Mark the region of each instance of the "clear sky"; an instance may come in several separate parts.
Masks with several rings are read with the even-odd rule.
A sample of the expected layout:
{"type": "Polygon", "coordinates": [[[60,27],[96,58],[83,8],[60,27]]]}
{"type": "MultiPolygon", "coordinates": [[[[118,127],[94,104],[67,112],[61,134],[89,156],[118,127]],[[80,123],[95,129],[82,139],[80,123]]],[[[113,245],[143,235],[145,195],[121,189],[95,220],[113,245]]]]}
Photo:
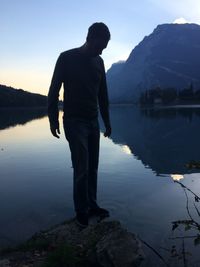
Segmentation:
{"type": "Polygon", "coordinates": [[[200,24],[200,0],[0,0],[0,83],[33,92],[37,92],[43,94],[47,94],[56,60],[59,54],[63,51],[80,46],[85,42],[88,28],[94,22],[105,22],[111,31],[111,40],[107,48],[102,55],[107,70],[114,62],[126,59],[134,47],[147,35],[149,35],[158,24],[168,23],[172,23],[177,20],[190,22],[200,24]]]}

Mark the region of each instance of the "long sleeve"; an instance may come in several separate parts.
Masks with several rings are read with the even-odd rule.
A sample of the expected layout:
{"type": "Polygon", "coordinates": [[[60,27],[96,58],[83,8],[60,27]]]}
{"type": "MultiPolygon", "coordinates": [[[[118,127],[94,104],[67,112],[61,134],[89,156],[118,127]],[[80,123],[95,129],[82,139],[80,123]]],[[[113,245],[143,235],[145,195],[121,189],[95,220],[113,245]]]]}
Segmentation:
{"type": "Polygon", "coordinates": [[[98,96],[99,105],[101,116],[103,120],[105,127],[110,127],[109,107],[109,102],[107,88],[106,78],[104,65],[102,60],[103,70],[103,71],[101,83],[98,96]]]}
{"type": "Polygon", "coordinates": [[[48,114],[50,125],[56,128],[58,128],[59,124],[58,116],[59,114],[58,107],[59,93],[63,80],[63,62],[62,55],[60,55],[56,63],[51,83],[48,94],[48,114]]]}

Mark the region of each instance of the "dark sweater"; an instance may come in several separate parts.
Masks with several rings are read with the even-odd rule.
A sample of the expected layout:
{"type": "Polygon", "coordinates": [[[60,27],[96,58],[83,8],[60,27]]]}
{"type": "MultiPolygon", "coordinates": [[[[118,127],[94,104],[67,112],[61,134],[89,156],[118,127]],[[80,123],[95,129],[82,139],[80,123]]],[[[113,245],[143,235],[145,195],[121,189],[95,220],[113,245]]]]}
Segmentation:
{"type": "Polygon", "coordinates": [[[63,82],[64,88],[64,118],[77,118],[89,120],[97,118],[98,114],[98,106],[99,106],[102,118],[106,127],[110,125],[108,106],[109,106],[107,89],[104,65],[102,58],[100,56],[94,57],[90,57],[84,54],[80,48],[75,48],[60,54],[56,64],[48,94],[48,114],[51,126],[58,127],[58,105],[59,91],[63,82]]]}

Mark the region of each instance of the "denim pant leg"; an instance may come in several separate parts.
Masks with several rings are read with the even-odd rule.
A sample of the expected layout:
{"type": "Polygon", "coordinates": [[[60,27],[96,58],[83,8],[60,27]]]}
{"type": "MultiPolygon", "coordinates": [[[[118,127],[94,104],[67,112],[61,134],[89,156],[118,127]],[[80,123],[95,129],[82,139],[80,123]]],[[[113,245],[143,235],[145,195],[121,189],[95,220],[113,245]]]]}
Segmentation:
{"type": "Polygon", "coordinates": [[[100,133],[98,120],[95,120],[91,123],[90,128],[90,134],[88,140],[88,155],[89,159],[88,166],[88,191],[89,207],[92,208],[96,208],[97,206],[97,175],[98,171],[99,155],[99,147],[100,133]]]}
{"type": "Polygon", "coordinates": [[[65,136],[69,143],[71,154],[72,163],[74,172],[73,178],[73,194],[75,210],[77,212],[87,212],[88,208],[88,139],[89,129],[88,124],[81,121],[69,119],[64,120],[64,124],[65,136]]]}

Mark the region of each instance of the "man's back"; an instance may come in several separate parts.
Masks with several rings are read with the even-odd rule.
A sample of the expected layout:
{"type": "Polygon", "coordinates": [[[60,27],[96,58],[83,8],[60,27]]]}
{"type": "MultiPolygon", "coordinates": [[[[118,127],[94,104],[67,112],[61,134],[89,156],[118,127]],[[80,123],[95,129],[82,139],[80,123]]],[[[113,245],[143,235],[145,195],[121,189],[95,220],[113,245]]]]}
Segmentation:
{"type": "MultiPolygon", "coordinates": [[[[90,57],[84,53],[82,47],[76,48],[61,53],[57,61],[51,86],[53,88],[56,86],[54,85],[60,82],[64,84],[64,118],[79,118],[90,119],[98,117],[98,95],[105,91],[100,87],[105,86],[103,82],[105,78],[105,73],[103,61],[100,56],[94,57],[90,57]]],[[[51,101],[51,94],[49,98],[51,101]]]]}

